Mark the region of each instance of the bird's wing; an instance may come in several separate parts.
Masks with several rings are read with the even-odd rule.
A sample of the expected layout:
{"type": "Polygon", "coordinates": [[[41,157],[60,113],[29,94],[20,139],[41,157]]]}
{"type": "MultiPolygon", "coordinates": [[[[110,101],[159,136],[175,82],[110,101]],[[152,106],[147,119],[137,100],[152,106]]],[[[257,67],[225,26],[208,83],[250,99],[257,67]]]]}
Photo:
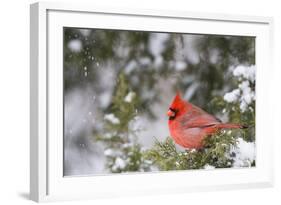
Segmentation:
{"type": "Polygon", "coordinates": [[[200,114],[190,117],[183,117],[181,120],[181,124],[186,128],[199,128],[212,126],[220,123],[215,117],[206,113],[202,113],[204,114],[200,114]]]}

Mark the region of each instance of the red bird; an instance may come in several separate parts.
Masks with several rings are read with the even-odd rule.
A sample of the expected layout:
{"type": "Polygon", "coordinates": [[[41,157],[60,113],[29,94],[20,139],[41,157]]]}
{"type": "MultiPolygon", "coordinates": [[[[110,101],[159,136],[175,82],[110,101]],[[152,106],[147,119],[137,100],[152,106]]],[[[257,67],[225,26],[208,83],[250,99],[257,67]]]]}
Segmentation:
{"type": "Polygon", "coordinates": [[[210,136],[222,129],[231,129],[235,128],[240,129],[246,128],[247,127],[239,124],[229,123],[223,123],[218,119],[210,114],[209,114],[200,108],[188,102],[184,101],[181,97],[179,93],[177,93],[167,113],[169,117],[169,123],[168,121],[170,133],[174,141],[181,146],[185,148],[190,148],[199,149],[203,147],[203,141],[205,137],[210,136]]]}

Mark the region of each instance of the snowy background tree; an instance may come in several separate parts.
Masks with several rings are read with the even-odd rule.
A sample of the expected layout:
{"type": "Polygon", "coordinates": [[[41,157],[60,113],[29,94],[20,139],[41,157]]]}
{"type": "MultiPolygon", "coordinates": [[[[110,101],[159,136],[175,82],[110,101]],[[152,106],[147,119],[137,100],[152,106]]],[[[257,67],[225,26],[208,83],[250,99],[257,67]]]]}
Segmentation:
{"type": "Polygon", "coordinates": [[[117,85],[113,95],[112,103],[110,107],[111,113],[105,115],[104,118],[106,122],[104,132],[99,136],[97,136],[97,140],[105,141],[106,147],[104,153],[107,158],[106,161],[106,165],[112,173],[118,172],[135,171],[150,171],[151,161],[145,160],[142,154],[141,145],[138,143],[137,132],[141,131],[133,125],[137,118],[138,110],[137,112],[138,103],[137,96],[133,91],[129,90],[128,83],[123,73],[120,73],[118,77],[117,85]]]}
{"type": "Polygon", "coordinates": [[[255,38],[251,37],[165,33],[87,29],[65,28],[64,33],[64,126],[64,175],[79,175],[118,172],[185,169],[224,167],[246,167],[255,166],[255,38]],[[181,91],[185,99],[199,106],[223,120],[246,124],[250,127],[244,131],[230,131],[218,133],[213,137],[206,140],[206,149],[198,151],[194,150],[184,150],[171,141],[168,130],[166,112],[177,90],[181,91]]]}

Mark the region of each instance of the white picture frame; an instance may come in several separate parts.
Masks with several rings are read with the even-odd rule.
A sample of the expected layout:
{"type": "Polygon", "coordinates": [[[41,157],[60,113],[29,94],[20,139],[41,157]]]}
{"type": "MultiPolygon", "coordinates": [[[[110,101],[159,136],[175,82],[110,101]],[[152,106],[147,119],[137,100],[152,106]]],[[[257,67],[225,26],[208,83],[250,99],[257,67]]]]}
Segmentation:
{"type": "Polygon", "coordinates": [[[169,193],[195,191],[231,189],[238,188],[265,187],[273,186],[273,132],[269,125],[270,120],[263,121],[264,118],[272,120],[272,114],[264,109],[271,106],[270,83],[270,76],[273,68],[271,64],[273,40],[272,35],[273,19],[268,17],[225,15],[221,14],[172,11],[165,11],[130,9],[98,8],[93,5],[61,3],[44,3],[31,4],[30,27],[30,63],[31,67],[30,76],[30,113],[31,124],[30,131],[30,198],[38,202],[45,201],[79,199],[147,194],[169,193]],[[104,176],[64,177],[62,173],[63,166],[62,145],[63,141],[62,126],[62,30],[63,26],[76,27],[155,31],[167,31],[193,33],[256,36],[257,90],[256,126],[257,140],[257,161],[256,168],[182,171],[151,173],[138,173],[104,176]],[[146,181],[151,182],[148,187],[146,181]]]}

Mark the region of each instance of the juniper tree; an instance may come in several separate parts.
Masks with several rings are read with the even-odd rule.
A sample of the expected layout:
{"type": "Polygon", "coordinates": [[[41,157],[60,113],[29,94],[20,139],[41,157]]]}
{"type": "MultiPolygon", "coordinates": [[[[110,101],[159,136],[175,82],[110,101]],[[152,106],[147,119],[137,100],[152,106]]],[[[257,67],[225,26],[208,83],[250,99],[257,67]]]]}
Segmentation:
{"type": "Polygon", "coordinates": [[[169,136],[164,142],[160,142],[156,140],[154,147],[144,153],[145,157],[150,160],[162,170],[177,170],[198,169],[203,168],[207,166],[211,166],[219,168],[224,168],[231,167],[233,159],[225,154],[229,152],[232,146],[236,146],[237,141],[230,132],[222,132],[224,131],[218,133],[214,136],[207,138],[204,143],[204,149],[197,150],[193,149],[183,151],[179,151],[176,147],[173,141],[169,136]]]}

